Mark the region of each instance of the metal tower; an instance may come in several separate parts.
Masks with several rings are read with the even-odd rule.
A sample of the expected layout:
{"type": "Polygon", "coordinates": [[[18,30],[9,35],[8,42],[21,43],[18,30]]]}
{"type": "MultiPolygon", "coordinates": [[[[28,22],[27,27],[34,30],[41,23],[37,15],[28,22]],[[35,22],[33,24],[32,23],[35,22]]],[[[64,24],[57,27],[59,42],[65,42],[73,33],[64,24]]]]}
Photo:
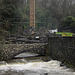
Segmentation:
{"type": "Polygon", "coordinates": [[[30,26],[32,29],[32,34],[35,30],[35,0],[30,0],[30,26]]]}

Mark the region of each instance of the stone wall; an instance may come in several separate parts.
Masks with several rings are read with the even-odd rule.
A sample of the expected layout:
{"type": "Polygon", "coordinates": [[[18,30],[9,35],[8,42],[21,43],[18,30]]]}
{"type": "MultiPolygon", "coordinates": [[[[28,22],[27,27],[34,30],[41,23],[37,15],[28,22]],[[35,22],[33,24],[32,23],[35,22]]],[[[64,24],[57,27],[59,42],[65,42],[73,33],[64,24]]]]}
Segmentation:
{"type": "Polygon", "coordinates": [[[10,59],[19,54],[25,52],[33,52],[41,54],[44,54],[45,50],[45,48],[46,44],[42,43],[36,43],[32,44],[5,44],[4,43],[3,48],[4,49],[0,50],[0,60],[6,60],[10,59]]]}
{"type": "Polygon", "coordinates": [[[49,53],[52,58],[56,60],[59,60],[65,63],[65,62],[69,64],[73,64],[71,65],[75,66],[75,37],[49,37],[48,40],[48,45],[49,53]]]}

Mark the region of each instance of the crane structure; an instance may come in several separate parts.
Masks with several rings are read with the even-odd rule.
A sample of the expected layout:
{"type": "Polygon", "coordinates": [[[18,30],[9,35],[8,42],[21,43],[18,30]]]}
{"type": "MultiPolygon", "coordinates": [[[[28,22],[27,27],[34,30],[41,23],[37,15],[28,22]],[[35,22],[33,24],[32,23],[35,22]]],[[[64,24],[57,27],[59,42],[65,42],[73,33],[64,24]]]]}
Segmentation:
{"type": "Polygon", "coordinates": [[[32,29],[32,33],[34,33],[35,29],[35,0],[30,0],[30,26],[32,29]]]}

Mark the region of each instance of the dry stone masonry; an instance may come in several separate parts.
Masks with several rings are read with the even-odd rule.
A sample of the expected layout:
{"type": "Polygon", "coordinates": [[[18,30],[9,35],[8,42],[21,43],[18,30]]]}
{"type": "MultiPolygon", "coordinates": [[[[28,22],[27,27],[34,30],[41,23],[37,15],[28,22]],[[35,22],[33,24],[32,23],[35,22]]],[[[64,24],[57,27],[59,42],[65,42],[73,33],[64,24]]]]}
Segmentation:
{"type": "Polygon", "coordinates": [[[46,44],[42,43],[36,43],[32,44],[5,44],[4,43],[3,48],[4,49],[0,50],[0,60],[6,60],[10,59],[19,54],[25,52],[33,52],[41,54],[44,54],[45,50],[45,48],[46,44]]]}

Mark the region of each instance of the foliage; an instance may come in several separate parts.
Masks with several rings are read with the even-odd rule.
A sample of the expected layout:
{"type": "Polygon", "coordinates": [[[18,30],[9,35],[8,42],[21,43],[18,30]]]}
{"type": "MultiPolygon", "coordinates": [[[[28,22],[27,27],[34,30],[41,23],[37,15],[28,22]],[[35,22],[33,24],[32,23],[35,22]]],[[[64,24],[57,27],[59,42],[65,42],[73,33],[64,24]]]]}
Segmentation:
{"type": "Polygon", "coordinates": [[[61,26],[66,27],[69,26],[67,27],[75,26],[75,18],[73,16],[69,16],[65,18],[64,17],[63,23],[64,24],[61,26]]]}
{"type": "MultiPolygon", "coordinates": [[[[72,17],[69,19],[68,17],[68,19],[64,17],[71,16],[72,16],[75,17],[75,9],[74,11],[75,7],[75,4],[73,4],[73,0],[36,0],[36,30],[40,28],[41,27],[45,27],[51,29],[53,29],[58,28],[58,24],[59,25],[61,20],[64,19],[64,23],[66,24],[61,24],[62,27],[62,25],[66,26],[68,24],[69,27],[69,23],[72,27],[73,26],[75,25],[75,22],[71,22],[73,23],[69,22],[74,19],[72,17]],[[67,21],[65,22],[66,19],[69,20],[67,23],[67,21]]],[[[30,0],[17,0],[19,1],[15,0],[0,0],[0,29],[5,30],[3,31],[8,31],[10,34],[15,33],[18,31],[18,26],[20,26],[18,25],[23,26],[24,29],[26,29],[29,24],[30,16],[29,18],[30,14],[29,1],[30,0]]]]}
{"type": "MultiPolygon", "coordinates": [[[[47,0],[45,1],[45,0],[39,0],[39,1],[37,1],[36,5],[38,6],[36,7],[38,11],[40,9],[40,13],[36,13],[36,15],[39,15],[40,14],[42,16],[43,21],[41,21],[42,22],[41,25],[39,25],[39,28],[40,26],[44,26],[50,29],[55,29],[55,28],[58,28],[58,27],[63,18],[64,19],[65,17],[67,17],[67,16],[72,16],[75,17],[75,14],[74,13],[75,11],[74,9],[75,9],[75,1],[74,0],[47,0]],[[46,12],[49,12],[48,16],[45,15],[45,12],[47,14],[46,12]],[[42,12],[42,14],[40,14],[42,12]],[[43,22],[44,22],[44,25],[43,22]],[[50,15],[49,14],[50,14],[50,15]]],[[[38,18],[39,20],[36,21],[39,21],[40,20],[40,17],[35,17],[38,18]]],[[[61,24],[61,26],[63,25],[61,24]]],[[[74,24],[74,23],[73,24],[74,24]]]]}
{"type": "Polygon", "coordinates": [[[21,21],[29,22],[27,21],[29,21],[29,17],[27,16],[29,13],[28,14],[29,10],[28,6],[25,6],[23,3],[24,0],[17,0],[19,1],[15,0],[1,0],[0,3],[1,4],[0,7],[1,5],[0,9],[1,13],[0,11],[0,29],[7,31],[11,34],[17,32],[17,29],[19,25],[21,25],[25,27],[24,25],[27,25],[21,21]]]}

